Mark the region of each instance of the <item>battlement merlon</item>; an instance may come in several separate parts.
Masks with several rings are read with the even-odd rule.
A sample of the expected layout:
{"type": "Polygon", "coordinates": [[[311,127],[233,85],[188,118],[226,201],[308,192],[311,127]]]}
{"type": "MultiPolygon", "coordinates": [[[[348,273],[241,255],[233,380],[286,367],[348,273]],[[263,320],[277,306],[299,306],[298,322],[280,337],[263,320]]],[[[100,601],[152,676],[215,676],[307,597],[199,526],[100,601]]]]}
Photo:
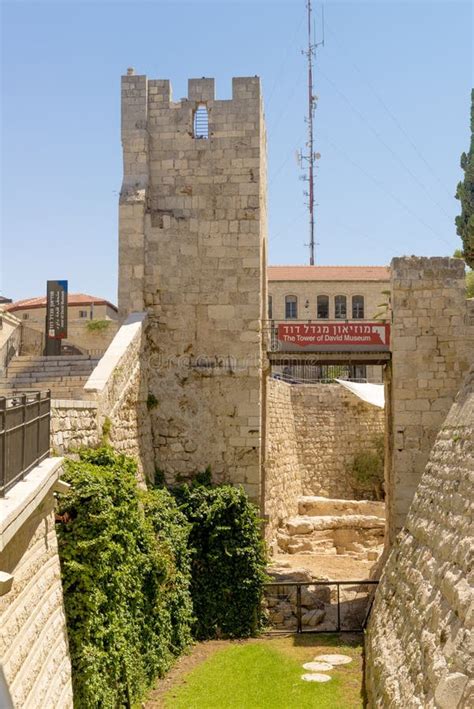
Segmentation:
{"type": "MultiPolygon", "coordinates": [[[[161,79],[148,79],[146,75],[136,75],[133,69],[129,69],[127,75],[122,76],[122,136],[128,132],[146,128],[148,102],[168,104],[172,102],[172,88],[169,80],[161,79]]],[[[203,77],[188,79],[188,97],[183,101],[201,102],[206,103],[215,101],[215,79],[203,77]]],[[[261,85],[259,76],[252,77],[233,77],[232,82],[232,100],[261,99],[261,85]]]]}

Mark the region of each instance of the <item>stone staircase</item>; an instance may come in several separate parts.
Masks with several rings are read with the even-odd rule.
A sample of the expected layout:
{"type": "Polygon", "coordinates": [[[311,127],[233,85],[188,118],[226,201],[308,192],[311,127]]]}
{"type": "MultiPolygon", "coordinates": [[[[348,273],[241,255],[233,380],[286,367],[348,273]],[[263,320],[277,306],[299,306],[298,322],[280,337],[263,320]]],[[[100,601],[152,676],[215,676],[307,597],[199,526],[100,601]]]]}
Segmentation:
{"type": "Polygon", "coordinates": [[[376,560],[383,546],[385,525],[385,504],[381,502],[358,500],[333,499],[320,497],[306,496],[298,499],[298,515],[287,520],[282,528],[278,530],[277,537],[278,553],[299,554],[347,555],[361,559],[376,560]]]}
{"type": "Polygon", "coordinates": [[[51,396],[55,399],[84,399],[83,387],[100,359],[86,355],[75,355],[48,357],[31,356],[15,356],[8,365],[6,376],[0,378],[0,396],[8,396],[27,391],[42,391],[51,390],[51,396]]]}

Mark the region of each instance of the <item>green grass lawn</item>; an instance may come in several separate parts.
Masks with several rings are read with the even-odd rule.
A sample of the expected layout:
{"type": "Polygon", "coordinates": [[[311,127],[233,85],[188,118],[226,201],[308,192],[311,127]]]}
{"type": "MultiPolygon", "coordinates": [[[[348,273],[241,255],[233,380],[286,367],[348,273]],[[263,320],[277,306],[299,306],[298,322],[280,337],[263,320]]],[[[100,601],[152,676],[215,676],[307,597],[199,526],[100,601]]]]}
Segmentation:
{"type": "Polygon", "coordinates": [[[231,643],[223,649],[218,650],[185,676],[163,696],[163,706],[167,709],[352,709],[362,707],[361,691],[362,669],[362,650],[361,639],[346,639],[340,637],[300,635],[300,636],[269,638],[240,643],[231,643]],[[332,680],[323,684],[306,682],[301,679],[303,672],[302,663],[312,661],[315,655],[330,652],[338,652],[349,655],[354,659],[351,664],[333,669],[330,673],[332,680]]]}

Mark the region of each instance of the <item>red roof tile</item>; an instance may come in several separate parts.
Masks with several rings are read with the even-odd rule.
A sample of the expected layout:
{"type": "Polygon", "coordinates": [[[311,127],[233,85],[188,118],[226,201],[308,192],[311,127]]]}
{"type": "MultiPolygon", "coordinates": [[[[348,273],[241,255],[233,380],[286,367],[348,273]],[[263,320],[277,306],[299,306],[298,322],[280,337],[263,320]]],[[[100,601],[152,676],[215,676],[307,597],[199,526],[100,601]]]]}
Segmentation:
{"type": "MultiPolygon", "coordinates": [[[[68,306],[92,305],[107,305],[117,311],[117,307],[113,304],[103,298],[80,293],[76,294],[70,293],[68,296],[68,306]]],[[[32,298],[21,300],[11,303],[4,308],[4,310],[14,312],[18,310],[41,308],[46,308],[46,296],[32,298]]]]}
{"type": "Polygon", "coordinates": [[[288,266],[267,266],[267,273],[268,281],[380,281],[389,281],[390,277],[390,268],[383,266],[288,266]]]}

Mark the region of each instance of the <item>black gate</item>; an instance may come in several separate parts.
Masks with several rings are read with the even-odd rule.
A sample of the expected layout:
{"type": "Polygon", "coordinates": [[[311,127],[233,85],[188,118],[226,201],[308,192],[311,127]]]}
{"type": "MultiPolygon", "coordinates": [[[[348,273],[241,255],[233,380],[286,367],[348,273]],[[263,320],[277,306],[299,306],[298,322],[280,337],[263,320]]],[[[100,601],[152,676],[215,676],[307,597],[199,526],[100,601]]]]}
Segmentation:
{"type": "Polygon", "coordinates": [[[264,606],[269,632],[324,633],[362,632],[366,626],[378,580],[353,580],[349,581],[275,582],[265,584],[264,606]]]}

